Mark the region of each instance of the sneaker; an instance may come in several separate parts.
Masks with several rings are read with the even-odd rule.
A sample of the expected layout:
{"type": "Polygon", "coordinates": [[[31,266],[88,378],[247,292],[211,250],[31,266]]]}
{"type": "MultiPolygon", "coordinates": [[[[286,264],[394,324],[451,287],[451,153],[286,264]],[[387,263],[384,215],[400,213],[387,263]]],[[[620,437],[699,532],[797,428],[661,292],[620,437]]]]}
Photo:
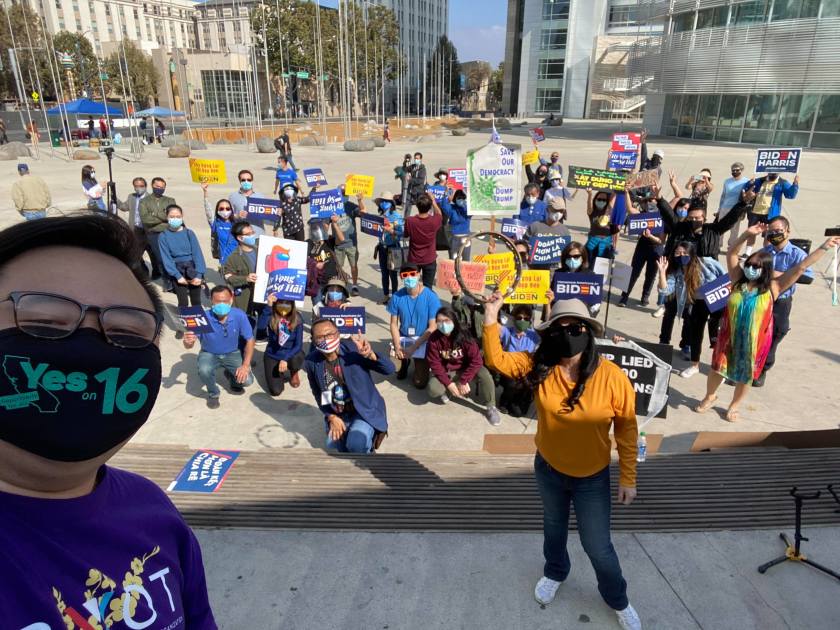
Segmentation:
{"type": "Polygon", "coordinates": [[[449,398],[445,393],[438,398],[438,401],[442,404],[447,404],[450,400],[449,398]]]}
{"type": "Polygon", "coordinates": [[[645,297],[643,296],[639,303],[641,305],[639,306],[645,307],[649,306],[649,301],[648,297],[645,297]]]}
{"type": "Polygon", "coordinates": [[[492,426],[498,426],[501,424],[501,420],[500,415],[497,408],[491,405],[487,407],[484,413],[485,417],[492,426]]]}
{"type": "Polygon", "coordinates": [[[687,379],[695,375],[699,372],[699,368],[695,365],[691,365],[680,372],[680,376],[687,379]]]}
{"type": "Polygon", "coordinates": [[[231,392],[238,395],[244,393],[245,389],[242,385],[235,384],[231,384],[231,392]]]}
{"type": "Polygon", "coordinates": [[[642,630],[642,625],[639,617],[634,608],[629,604],[624,610],[616,611],[617,618],[622,630],[642,630]]]}
{"type": "Polygon", "coordinates": [[[628,298],[626,297],[622,297],[618,303],[617,306],[622,308],[626,307],[628,302],[628,298]]]}
{"type": "Polygon", "coordinates": [[[689,361],[691,360],[691,351],[690,346],[685,346],[681,348],[681,355],[684,360],[689,361]]]}
{"type": "Polygon", "coordinates": [[[562,582],[545,577],[541,577],[537,584],[534,591],[534,596],[537,602],[543,605],[548,605],[553,601],[562,582]]]}
{"type": "Polygon", "coordinates": [[[652,313],[652,317],[657,318],[662,318],[666,310],[665,305],[661,305],[652,313]]]}
{"type": "Polygon", "coordinates": [[[219,397],[208,397],[206,404],[209,409],[218,409],[220,406],[220,402],[219,397]]]}
{"type": "Polygon", "coordinates": [[[358,286],[354,285],[351,289],[351,295],[354,296],[358,296],[360,292],[358,286]]]}

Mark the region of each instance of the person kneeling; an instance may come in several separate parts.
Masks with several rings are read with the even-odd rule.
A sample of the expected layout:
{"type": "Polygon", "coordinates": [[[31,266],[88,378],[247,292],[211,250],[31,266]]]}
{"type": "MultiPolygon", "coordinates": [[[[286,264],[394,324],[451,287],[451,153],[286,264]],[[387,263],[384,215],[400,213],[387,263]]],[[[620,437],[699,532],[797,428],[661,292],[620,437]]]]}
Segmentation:
{"type": "Polygon", "coordinates": [[[305,357],[303,351],[303,321],[293,301],[277,299],[275,295],[270,295],[267,302],[271,308],[271,317],[268,324],[268,342],[263,355],[264,372],[268,391],[273,396],[281,395],[287,381],[296,389],[300,384],[299,370],[302,368],[305,357]]]}
{"type": "Polygon", "coordinates": [[[326,319],[317,319],[312,323],[311,332],[314,349],[306,358],[304,366],[313,396],[324,414],[327,436],[326,447],[335,449],[341,452],[370,453],[376,448],[387,433],[388,424],[384,400],[377,390],[372,379],[371,371],[388,376],[396,370],[394,364],[385,356],[379,357],[372,349],[369,342],[361,335],[353,335],[350,340],[342,340],[334,323],[326,319]]]}
{"type": "Polygon", "coordinates": [[[219,366],[224,368],[233,393],[239,394],[244,391],[244,387],[253,383],[253,375],[250,369],[255,343],[252,328],[244,311],[233,307],[233,291],[223,284],[213,288],[211,295],[212,308],[206,314],[213,331],[209,333],[194,333],[188,330],[183,339],[183,346],[190,350],[198,339],[201,347],[198,357],[198,370],[200,378],[207,388],[208,394],[207,406],[212,409],[220,408],[220,392],[216,379],[216,371],[219,366]],[[245,343],[244,352],[240,353],[238,344],[241,337],[245,343]]]}
{"type": "Polygon", "coordinates": [[[473,390],[477,402],[486,407],[484,414],[490,424],[496,426],[502,421],[495,406],[495,386],[492,377],[483,362],[478,344],[461,326],[457,314],[450,307],[442,307],[437,312],[435,320],[437,328],[430,336],[427,346],[427,359],[432,376],[429,381],[428,392],[430,397],[444,403],[448,402],[447,392],[455,398],[467,397],[473,390]]]}

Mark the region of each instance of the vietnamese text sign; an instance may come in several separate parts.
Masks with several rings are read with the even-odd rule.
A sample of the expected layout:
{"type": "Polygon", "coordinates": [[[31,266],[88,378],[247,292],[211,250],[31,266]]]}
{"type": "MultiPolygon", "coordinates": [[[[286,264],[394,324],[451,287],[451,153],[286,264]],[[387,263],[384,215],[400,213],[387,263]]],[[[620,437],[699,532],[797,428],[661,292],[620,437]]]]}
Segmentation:
{"type": "Polygon", "coordinates": [[[246,206],[249,220],[263,221],[268,220],[276,221],[279,217],[281,200],[277,199],[249,197],[246,206]]]}
{"type": "Polygon", "coordinates": [[[546,270],[524,270],[518,283],[513,293],[503,301],[509,304],[548,304],[547,293],[549,289],[550,281],[550,271],[546,270]]]}
{"type": "Polygon", "coordinates": [[[613,135],[611,149],[613,151],[630,152],[638,152],[641,145],[641,134],[637,132],[631,132],[627,133],[614,133],[613,135]]]}
{"type": "Polygon", "coordinates": [[[636,396],[636,416],[641,417],[666,417],[667,409],[667,393],[672,349],[670,345],[653,343],[624,341],[617,343],[599,340],[597,350],[602,357],[615,363],[624,371],[633,386],[636,396]]]}
{"type": "Polygon", "coordinates": [[[212,333],[213,329],[210,323],[208,314],[205,311],[202,306],[192,306],[188,307],[180,307],[178,310],[178,318],[181,325],[187,330],[197,334],[204,333],[212,333]]]}
{"type": "Polygon", "coordinates": [[[166,489],[171,492],[198,492],[209,493],[217,491],[221,486],[239,454],[239,451],[217,451],[206,449],[200,449],[191,457],[173,482],[166,489]]]}
{"type": "Polygon", "coordinates": [[[537,149],[530,151],[522,153],[522,165],[532,165],[540,163],[539,152],[537,149]]]}
{"type": "Polygon", "coordinates": [[[553,291],[556,299],[579,299],[585,303],[591,305],[600,303],[602,299],[603,287],[603,278],[602,274],[565,272],[555,272],[553,279],[553,291]]]}
{"type": "Polygon", "coordinates": [[[515,219],[503,219],[501,225],[501,234],[515,241],[524,238],[528,228],[528,223],[515,219]]]}
{"type": "Polygon", "coordinates": [[[310,187],[328,185],[327,180],[323,172],[320,168],[310,168],[303,171],[306,182],[310,187]]]}
{"type": "Polygon", "coordinates": [[[635,168],[638,154],[636,152],[624,151],[609,151],[608,168],[622,170],[622,169],[631,170],[635,168]]]}
{"type": "Polygon", "coordinates": [[[622,173],[601,169],[573,166],[569,165],[568,187],[573,188],[592,188],[593,190],[622,191],[624,190],[626,176],[622,173]]]}
{"type": "MultiPolygon", "coordinates": [[[[258,240],[258,247],[256,271],[257,275],[253,296],[255,302],[264,303],[267,298],[270,274],[280,270],[302,271],[305,276],[307,264],[307,243],[263,235],[258,240]]],[[[279,276],[275,276],[275,286],[279,276]]],[[[291,274],[287,274],[287,278],[292,278],[291,274]]],[[[294,274],[296,281],[299,274],[294,274]]],[[[305,277],[303,283],[305,287],[305,277]]]]}
{"type": "Polygon", "coordinates": [[[659,171],[655,169],[649,169],[632,174],[628,177],[626,185],[627,189],[645,188],[649,188],[654,186],[658,186],[660,175],[659,171]]]}
{"type": "MultiPolygon", "coordinates": [[[[485,286],[485,280],[487,265],[483,263],[462,261],[460,264],[460,271],[462,279],[467,289],[474,293],[482,293],[485,286]]],[[[456,278],[455,273],[454,260],[439,260],[435,279],[435,283],[438,288],[444,288],[448,290],[460,288],[456,278]]]]}
{"type": "Polygon", "coordinates": [[[533,265],[549,265],[559,263],[564,249],[571,240],[571,236],[551,235],[544,234],[535,236],[530,239],[529,263],[533,265]]]}
{"type": "Polygon", "coordinates": [[[515,261],[511,252],[506,252],[502,253],[498,253],[479,255],[473,256],[474,262],[486,263],[485,284],[489,286],[497,285],[501,291],[503,286],[507,286],[504,282],[512,280],[515,274],[515,261]]]}
{"type": "Polygon", "coordinates": [[[465,190],[467,186],[467,169],[463,168],[455,168],[453,169],[448,169],[447,176],[447,183],[457,190],[465,190]]]}
{"type": "Polygon", "coordinates": [[[293,269],[279,269],[269,273],[263,302],[267,302],[269,296],[274,295],[279,300],[285,300],[298,301],[304,299],[306,285],[307,273],[305,270],[293,269]]]}
{"type": "Polygon", "coordinates": [[[731,290],[731,281],[728,275],[725,274],[712,281],[703,285],[699,289],[707,305],[710,312],[716,312],[724,308],[728,302],[731,290]]]}
{"type": "Polygon", "coordinates": [[[445,197],[446,195],[446,187],[438,185],[427,186],[427,192],[432,195],[439,204],[445,197]]]}
{"type": "Polygon", "coordinates": [[[802,152],[802,148],[759,148],[757,151],[755,173],[797,173],[802,152]]]}
{"type": "Polygon", "coordinates": [[[521,188],[520,180],[521,176],[520,159],[522,149],[519,145],[491,143],[482,147],[468,151],[467,160],[468,185],[467,190],[468,200],[467,204],[472,215],[518,214],[521,188]]]}
{"type": "Polygon", "coordinates": [[[378,237],[381,237],[384,231],[385,217],[364,213],[360,214],[360,228],[363,233],[378,237]]]}
{"type": "Polygon", "coordinates": [[[544,141],[545,137],[544,130],[540,126],[529,131],[529,133],[534,143],[538,143],[544,141]]]}
{"type": "Polygon", "coordinates": [[[650,230],[651,234],[658,234],[664,231],[662,216],[657,212],[641,213],[629,216],[629,222],[628,233],[631,235],[642,235],[646,230],[650,230]]]}
{"type": "Polygon", "coordinates": [[[349,198],[358,195],[367,198],[373,197],[374,192],[374,177],[365,175],[353,174],[348,174],[345,181],[345,193],[349,198]]]}
{"type": "Polygon", "coordinates": [[[335,308],[324,307],[320,309],[319,317],[331,320],[338,329],[340,334],[351,334],[365,333],[366,313],[364,307],[357,307],[335,308]]]}
{"type": "Polygon", "coordinates": [[[339,189],[333,189],[329,190],[310,193],[310,217],[325,220],[329,220],[333,214],[340,215],[344,215],[344,203],[342,195],[339,189]]]}
{"type": "Polygon", "coordinates": [[[218,184],[227,184],[225,164],[224,160],[214,160],[191,158],[189,160],[189,167],[192,181],[197,183],[218,184]]]}

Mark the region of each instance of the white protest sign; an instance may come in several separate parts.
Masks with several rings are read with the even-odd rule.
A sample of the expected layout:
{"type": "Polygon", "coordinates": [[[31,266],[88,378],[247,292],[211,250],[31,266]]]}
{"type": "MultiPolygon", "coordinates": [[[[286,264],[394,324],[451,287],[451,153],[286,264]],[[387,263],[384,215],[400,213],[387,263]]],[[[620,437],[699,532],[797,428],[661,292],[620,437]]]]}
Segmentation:
{"type": "MultiPolygon", "coordinates": [[[[252,300],[257,303],[265,303],[266,298],[265,294],[267,289],[270,273],[281,270],[301,270],[305,272],[307,268],[307,243],[303,242],[267,236],[261,236],[258,241],[258,250],[256,270],[257,276],[252,300]]],[[[297,303],[302,305],[302,301],[297,303]]]]}
{"type": "Polygon", "coordinates": [[[514,214],[518,213],[521,194],[521,146],[517,144],[505,144],[489,143],[484,146],[467,152],[468,198],[467,202],[471,215],[481,215],[514,214]]]}

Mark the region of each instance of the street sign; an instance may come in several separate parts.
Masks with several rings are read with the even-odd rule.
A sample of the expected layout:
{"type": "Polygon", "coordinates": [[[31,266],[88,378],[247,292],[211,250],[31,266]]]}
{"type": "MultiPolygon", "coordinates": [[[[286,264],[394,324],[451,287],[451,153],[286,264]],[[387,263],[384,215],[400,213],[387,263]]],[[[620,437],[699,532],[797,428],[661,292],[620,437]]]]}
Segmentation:
{"type": "Polygon", "coordinates": [[[310,75],[310,73],[305,71],[298,71],[296,74],[297,78],[302,79],[309,79],[310,75]]]}
{"type": "Polygon", "coordinates": [[[106,72],[100,72],[100,76],[99,74],[101,80],[106,80],[110,77],[109,76],[106,72]]]}

